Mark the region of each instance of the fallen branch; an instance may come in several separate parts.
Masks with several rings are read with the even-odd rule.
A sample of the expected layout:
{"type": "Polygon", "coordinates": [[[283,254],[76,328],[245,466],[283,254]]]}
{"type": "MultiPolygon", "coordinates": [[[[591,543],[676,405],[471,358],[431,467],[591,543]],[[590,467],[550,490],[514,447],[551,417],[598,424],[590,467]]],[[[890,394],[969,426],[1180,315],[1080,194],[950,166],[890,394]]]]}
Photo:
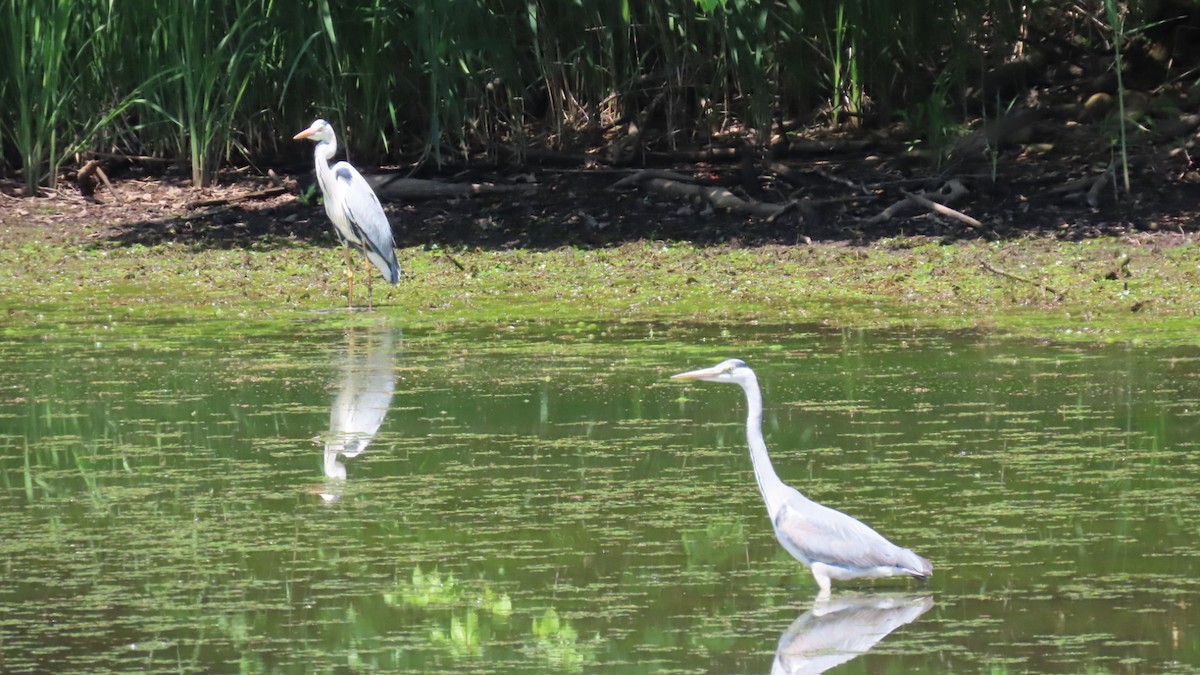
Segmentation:
{"type": "Polygon", "coordinates": [[[1088,176],[1071,180],[1062,184],[1043,191],[1039,196],[1054,197],[1063,197],[1069,200],[1084,200],[1094,209],[1098,209],[1102,193],[1106,185],[1115,182],[1115,166],[1110,165],[1106,170],[1095,176],[1088,176]]]}
{"type": "Polygon", "coordinates": [[[807,186],[801,172],[781,162],[771,162],[766,167],[772,174],[782,179],[793,186],[802,188],[807,186]]]}
{"type": "Polygon", "coordinates": [[[1031,285],[1045,292],[1048,292],[1055,296],[1055,299],[1060,301],[1065,297],[1063,293],[1057,290],[1039,282],[995,268],[986,262],[981,262],[979,266],[986,271],[1011,280],[1031,285]]]}
{"type": "Polygon", "coordinates": [[[708,162],[715,163],[740,161],[746,154],[744,147],[717,147],[698,150],[680,150],[672,152],[646,152],[646,159],[651,161],[676,164],[681,163],[691,163],[708,162]]]}
{"type": "Polygon", "coordinates": [[[960,221],[973,228],[982,228],[982,223],[974,218],[940,203],[935,202],[919,194],[902,191],[906,198],[915,202],[931,211],[960,221]]]}
{"type": "Polygon", "coordinates": [[[606,189],[610,191],[618,191],[631,185],[637,185],[644,181],[651,179],[659,179],[689,184],[697,184],[700,182],[689,176],[676,172],[668,170],[652,169],[643,169],[630,174],[619,180],[606,189]]]}
{"type": "MultiPolygon", "coordinates": [[[[945,183],[942,190],[928,196],[905,192],[905,197],[886,208],[865,222],[872,225],[884,222],[905,211],[920,207],[930,208],[925,202],[936,203],[942,206],[947,206],[969,193],[967,189],[960,181],[953,179],[945,183]],[[914,197],[924,198],[926,202],[920,201],[914,197]]],[[[976,220],[977,226],[982,226],[976,220]]]]}
{"type": "Polygon", "coordinates": [[[775,219],[797,207],[795,202],[774,204],[741,198],[723,187],[694,184],[687,176],[671,177],[663,177],[663,172],[643,171],[622,179],[611,188],[635,184],[642,188],[671,196],[692,199],[700,199],[715,208],[722,208],[763,218],[775,219]]]}
{"type": "Polygon", "coordinates": [[[789,156],[796,156],[820,154],[838,154],[858,152],[874,149],[880,149],[886,153],[893,144],[871,139],[840,139],[824,140],[794,139],[788,138],[785,147],[780,148],[780,153],[789,156]]]}
{"type": "Polygon", "coordinates": [[[272,187],[260,191],[227,197],[211,198],[192,201],[185,204],[185,209],[192,209],[209,206],[213,206],[226,205],[246,201],[270,198],[288,192],[287,188],[283,187],[272,187]]]}
{"type": "Polygon", "coordinates": [[[831,173],[817,166],[812,166],[806,170],[797,170],[781,162],[772,162],[765,167],[773,174],[794,186],[803,188],[808,186],[803,174],[813,174],[825,180],[845,186],[865,196],[871,195],[871,191],[865,185],[831,173]]]}
{"type": "Polygon", "coordinates": [[[723,187],[712,187],[690,184],[685,184],[663,179],[651,179],[642,183],[644,187],[665,194],[686,197],[698,196],[716,208],[722,208],[766,218],[776,218],[792,206],[790,202],[786,204],[770,204],[754,200],[742,199],[723,187]]]}
{"type": "Polygon", "coordinates": [[[1055,196],[1063,194],[1078,193],[1082,191],[1093,184],[1094,179],[1089,177],[1085,177],[1071,180],[1058,186],[1052,187],[1040,193],[1046,196],[1055,196]]]}
{"type": "Polygon", "coordinates": [[[863,184],[855,182],[840,176],[838,176],[818,167],[813,167],[810,170],[817,175],[831,182],[846,186],[853,190],[859,191],[863,194],[869,194],[869,192],[863,184]]]}
{"type": "Polygon", "coordinates": [[[369,175],[364,177],[382,200],[397,201],[419,199],[450,199],[497,195],[528,195],[537,191],[537,186],[532,184],[510,185],[498,185],[490,183],[446,183],[432,180],[403,178],[392,175],[369,175]]]}

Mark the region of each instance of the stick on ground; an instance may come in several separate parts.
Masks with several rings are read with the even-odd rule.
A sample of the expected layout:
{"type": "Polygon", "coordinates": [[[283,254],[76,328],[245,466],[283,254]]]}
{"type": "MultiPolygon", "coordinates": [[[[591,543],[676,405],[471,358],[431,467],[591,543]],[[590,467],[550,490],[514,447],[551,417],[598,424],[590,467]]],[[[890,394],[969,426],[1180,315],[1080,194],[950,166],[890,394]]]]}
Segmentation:
{"type": "MultiPolygon", "coordinates": [[[[951,179],[939,190],[931,195],[919,195],[926,202],[913,198],[919,196],[914,193],[904,192],[905,197],[889,206],[882,211],[866,221],[867,224],[876,224],[886,221],[902,212],[923,206],[930,208],[925,202],[936,203],[951,212],[967,218],[970,217],[947,207],[968,193],[967,189],[958,179],[951,179]]],[[[975,220],[976,226],[982,226],[979,222],[975,220]]],[[[954,217],[948,213],[943,214],[954,217]]]]}
{"type": "Polygon", "coordinates": [[[226,205],[246,201],[269,198],[288,192],[287,188],[281,187],[272,187],[260,191],[227,197],[204,199],[189,202],[184,206],[188,209],[193,209],[208,206],[213,206],[226,205]]]}
{"type": "Polygon", "coordinates": [[[1064,296],[1062,292],[1036,281],[998,269],[986,262],[981,262],[979,266],[986,271],[1011,280],[1031,285],[1055,296],[1056,300],[1062,300],[1064,296]]]}
{"type": "Polygon", "coordinates": [[[961,212],[939,203],[933,201],[921,195],[904,191],[903,193],[907,199],[911,200],[933,212],[953,218],[962,222],[973,228],[982,228],[982,223],[976,219],[961,212]]]}
{"type": "Polygon", "coordinates": [[[744,199],[736,195],[724,187],[694,184],[689,177],[676,174],[666,174],[655,171],[643,171],[621,179],[611,187],[635,185],[644,189],[675,197],[690,199],[700,199],[715,208],[722,208],[759,217],[771,219],[777,218],[795,208],[794,202],[782,203],[769,203],[751,199],[744,199]]]}

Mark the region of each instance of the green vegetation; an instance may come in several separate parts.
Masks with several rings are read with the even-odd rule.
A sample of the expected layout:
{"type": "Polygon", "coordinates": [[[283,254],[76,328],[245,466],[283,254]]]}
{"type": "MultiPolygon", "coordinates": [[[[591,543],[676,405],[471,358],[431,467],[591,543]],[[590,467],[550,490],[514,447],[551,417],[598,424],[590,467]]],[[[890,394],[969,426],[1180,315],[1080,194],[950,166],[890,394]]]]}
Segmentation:
{"type": "Polygon", "coordinates": [[[655,120],[664,143],[711,142],[713,133],[739,126],[765,144],[770,126],[802,117],[859,124],[868,116],[884,124],[933,100],[944,114],[985,72],[1018,53],[1022,34],[1078,25],[1076,40],[1108,51],[1114,38],[1102,25],[1078,21],[1078,16],[1108,15],[1113,34],[1126,35],[1123,25],[1142,25],[1150,3],[1095,2],[1092,10],[1052,2],[1019,7],[1007,2],[885,0],[632,2],[597,0],[515,2],[500,0],[386,2],[382,0],[255,0],[239,3],[157,0],[136,3],[0,0],[0,97],[0,170],[22,170],[29,187],[53,183],[57,167],[79,149],[190,159],[196,184],[208,181],[216,164],[234,157],[260,163],[279,157],[289,134],[320,114],[337,122],[353,158],[368,162],[419,149],[428,157],[541,144],[561,148],[635,120],[655,120]]]}
{"type": "Polygon", "coordinates": [[[776,646],[808,611],[833,619],[847,603],[932,596],[931,612],[891,634],[857,662],[865,672],[1072,672],[1160,672],[1198,660],[1200,641],[1176,638],[1195,622],[1194,524],[1200,515],[1200,477],[1194,429],[1200,414],[1200,355],[1193,345],[1068,344],[968,332],[780,326],[573,322],[416,327],[379,313],[355,315],[370,330],[342,330],[339,313],[308,313],[303,320],[202,322],[84,325],[0,339],[0,499],[0,557],[21,579],[0,592],[6,634],[0,653],[9,671],[198,672],[768,672],[776,646]],[[926,590],[895,579],[844,585],[830,603],[815,603],[812,576],[777,545],[764,514],[746,453],[740,393],[671,382],[669,374],[736,354],[755,364],[765,385],[770,448],[781,475],[819,501],[848,511],[931,557],[938,569],[926,590]],[[321,434],[330,424],[348,351],[381,349],[394,353],[395,399],[366,452],[350,460],[341,500],[325,502],[321,434]]]}
{"type": "Polygon", "coordinates": [[[105,129],[133,103],[142,85],[155,78],[149,74],[119,89],[112,89],[105,78],[112,73],[100,72],[104,63],[112,64],[121,47],[108,32],[111,9],[106,13],[94,3],[78,3],[66,0],[29,3],[18,0],[0,1],[0,36],[7,45],[0,53],[0,163],[11,154],[18,156],[29,194],[39,185],[55,186],[60,166],[72,155],[96,143],[101,136],[113,132],[105,129]]]}
{"type": "MultiPolygon", "coordinates": [[[[1197,324],[1194,290],[1200,286],[1200,248],[1194,243],[1142,253],[1126,242],[1099,239],[1074,244],[1037,238],[1003,243],[969,242],[950,246],[910,239],[893,239],[862,247],[825,246],[701,247],[686,243],[636,242],[613,248],[444,252],[414,248],[399,251],[406,275],[397,287],[376,284],[377,314],[401,317],[409,326],[460,322],[695,320],[707,322],[828,323],[863,327],[908,324],[950,327],[979,327],[1098,340],[1142,337],[1194,340],[1197,324]]],[[[39,333],[55,326],[234,319],[271,321],[308,316],[314,311],[344,311],[346,290],[341,250],[282,240],[245,249],[195,251],[178,245],[99,248],[30,242],[18,247],[0,247],[0,301],[6,331],[39,333]]]]}

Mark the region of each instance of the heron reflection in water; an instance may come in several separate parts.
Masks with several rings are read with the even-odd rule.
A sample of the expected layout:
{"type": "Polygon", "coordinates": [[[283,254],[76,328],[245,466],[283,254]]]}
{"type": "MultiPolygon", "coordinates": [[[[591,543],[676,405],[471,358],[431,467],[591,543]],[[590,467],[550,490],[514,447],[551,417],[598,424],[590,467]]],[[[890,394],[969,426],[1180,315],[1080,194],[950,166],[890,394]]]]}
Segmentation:
{"type": "Polygon", "coordinates": [[[345,464],[338,458],[352,459],[362,453],[378,431],[391,404],[395,383],[395,350],[393,330],[389,328],[378,328],[365,333],[348,332],[345,352],[340,355],[339,377],[336,395],[331,406],[329,430],[325,436],[323,468],[327,481],[320,494],[327,502],[339,499],[347,474],[345,464]]]}
{"type": "Polygon", "coordinates": [[[877,595],[841,596],[831,599],[818,596],[811,609],[799,616],[780,637],[772,667],[772,675],[792,675],[821,673],[849,661],[873,648],[875,644],[901,626],[912,623],[933,606],[934,602],[930,596],[877,595]]]}
{"type": "Polygon", "coordinates": [[[862,522],[844,513],[812,501],[795,489],[783,483],[774,470],[761,432],[762,414],[762,399],[755,373],[740,359],[729,359],[712,367],[676,374],[673,379],[731,383],[740,385],[745,393],[748,409],[746,432],[754,473],[777,538],[786,551],[810,569],[820,588],[821,596],[829,596],[832,580],[896,576],[911,576],[923,582],[932,574],[932,563],[907,549],[896,545],[862,522]]]}

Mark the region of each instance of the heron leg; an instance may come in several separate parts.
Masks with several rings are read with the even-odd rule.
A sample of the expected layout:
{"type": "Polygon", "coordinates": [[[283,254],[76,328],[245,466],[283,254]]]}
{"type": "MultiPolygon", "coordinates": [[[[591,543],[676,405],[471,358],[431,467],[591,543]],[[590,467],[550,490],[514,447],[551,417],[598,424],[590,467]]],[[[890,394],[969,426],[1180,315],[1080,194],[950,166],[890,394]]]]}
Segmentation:
{"type": "Polygon", "coordinates": [[[828,597],[831,592],[831,578],[828,573],[824,568],[827,567],[822,563],[813,563],[811,567],[811,571],[820,589],[819,597],[828,597]]]}
{"type": "Polygon", "coordinates": [[[344,259],[346,267],[346,275],[348,279],[348,309],[353,307],[352,299],[353,291],[353,264],[350,257],[350,249],[349,245],[344,243],[343,247],[344,259]]]}
{"type": "Polygon", "coordinates": [[[373,309],[372,298],[372,264],[369,257],[367,255],[367,249],[364,242],[362,249],[363,249],[363,257],[365,264],[366,275],[368,291],[368,308],[369,310],[373,309]]]}

